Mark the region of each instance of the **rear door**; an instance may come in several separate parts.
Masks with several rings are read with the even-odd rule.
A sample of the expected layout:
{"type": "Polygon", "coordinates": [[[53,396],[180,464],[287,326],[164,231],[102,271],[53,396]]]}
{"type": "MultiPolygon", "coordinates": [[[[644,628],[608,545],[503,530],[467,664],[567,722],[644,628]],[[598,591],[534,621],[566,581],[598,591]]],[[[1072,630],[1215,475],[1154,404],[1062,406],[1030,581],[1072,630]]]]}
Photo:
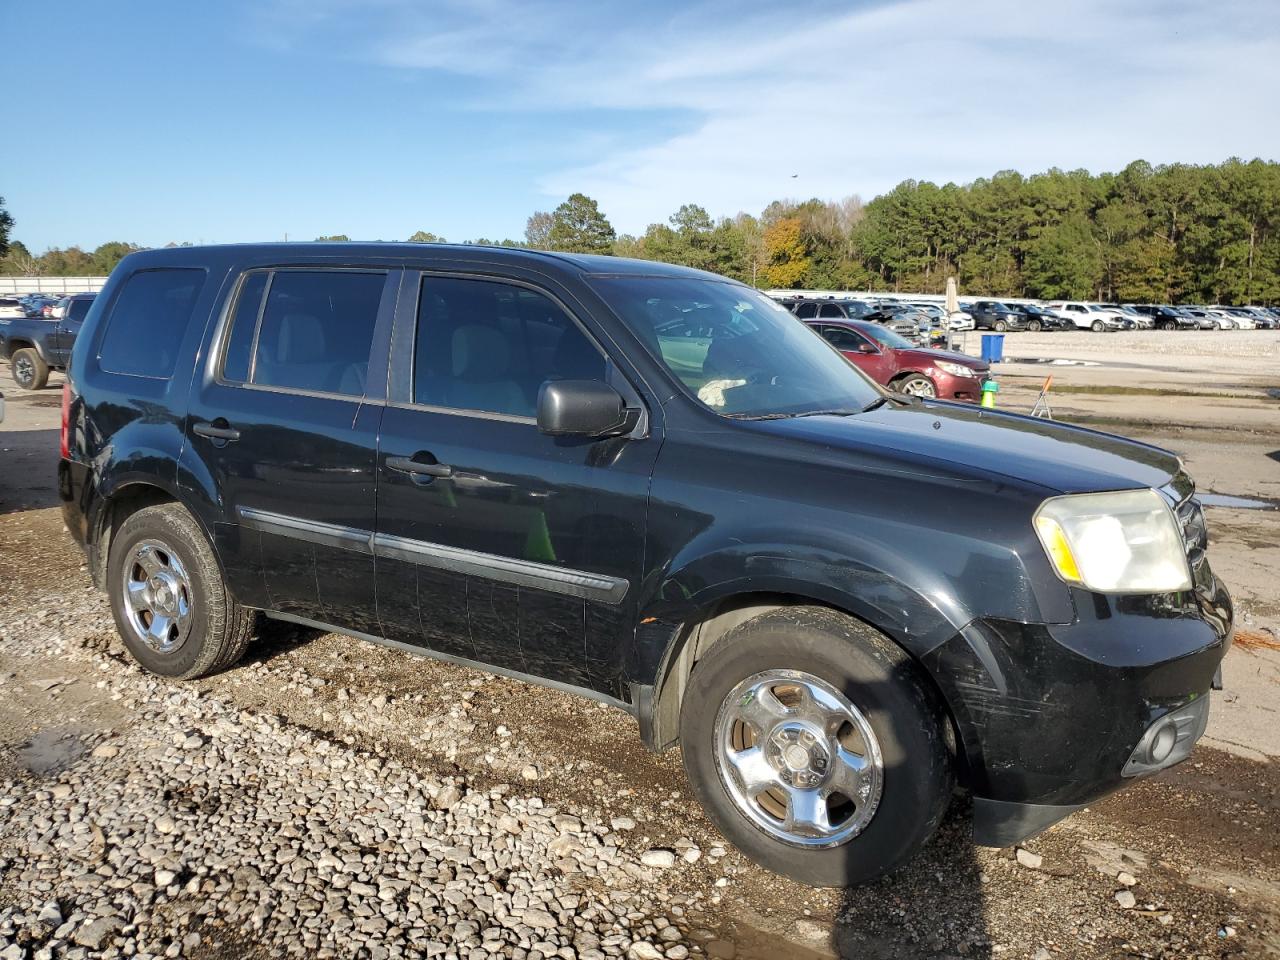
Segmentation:
{"type": "Polygon", "coordinates": [[[384,635],[401,643],[429,648],[438,653],[621,697],[621,664],[628,645],[642,569],[648,486],[659,443],[643,428],[634,437],[592,441],[544,436],[534,417],[540,385],[551,379],[605,380],[640,407],[639,395],[606,358],[567,291],[504,277],[427,273],[407,274],[394,339],[390,394],[379,445],[377,513],[378,608],[384,635]]]}
{"type": "Polygon", "coordinates": [[[238,276],[220,321],[203,375],[194,379],[187,422],[189,459],[212,478],[222,497],[222,518],[214,533],[235,594],[243,603],[363,633],[377,634],[372,547],[377,430],[385,398],[385,363],[371,363],[371,355],[384,357],[401,271],[397,268],[304,266],[251,269],[238,276]]]}

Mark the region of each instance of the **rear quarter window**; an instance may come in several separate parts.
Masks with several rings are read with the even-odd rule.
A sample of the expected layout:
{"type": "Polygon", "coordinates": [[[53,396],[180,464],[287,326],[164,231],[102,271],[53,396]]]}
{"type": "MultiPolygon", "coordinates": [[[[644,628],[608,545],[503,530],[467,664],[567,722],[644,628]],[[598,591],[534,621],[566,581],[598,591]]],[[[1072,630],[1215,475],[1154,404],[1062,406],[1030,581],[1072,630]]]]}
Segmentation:
{"type": "Polygon", "coordinates": [[[199,268],[161,268],[135,272],[126,280],[107,317],[98,359],[100,367],[104,372],[164,380],[172,377],[177,362],[178,350],[189,323],[193,307],[206,278],[206,272],[199,268]]]}

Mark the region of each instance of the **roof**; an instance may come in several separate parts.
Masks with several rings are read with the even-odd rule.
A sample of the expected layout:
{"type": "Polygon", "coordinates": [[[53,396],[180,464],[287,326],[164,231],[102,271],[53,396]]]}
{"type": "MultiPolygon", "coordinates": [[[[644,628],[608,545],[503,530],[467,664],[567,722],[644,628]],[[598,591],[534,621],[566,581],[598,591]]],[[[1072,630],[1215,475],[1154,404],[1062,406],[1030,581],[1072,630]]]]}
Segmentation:
{"type": "Polygon", "coordinates": [[[575,268],[586,275],[683,277],[725,281],[730,279],[708,272],[662,262],[601,255],[569,253],[490,245],[397,242],[290,242],[286,243],[250,243],[158,248],[129,255],[141,259],[191,260],[212,252],[220,255],[261,256],[280,255],[287,252],[312,257],[391,259],[474,261],[510,261],[532,267],[551,263],[575,268]]]}

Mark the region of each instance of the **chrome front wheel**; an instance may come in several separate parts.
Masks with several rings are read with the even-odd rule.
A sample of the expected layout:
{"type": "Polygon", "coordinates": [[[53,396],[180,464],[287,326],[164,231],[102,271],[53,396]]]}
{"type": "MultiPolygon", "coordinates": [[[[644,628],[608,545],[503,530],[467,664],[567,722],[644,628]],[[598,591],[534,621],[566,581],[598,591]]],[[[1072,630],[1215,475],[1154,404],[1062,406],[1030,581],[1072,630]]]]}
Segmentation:
{"type": "Polygon", "coordinates": [[[758,673],[740,682],[722,702],[715,723],[716,763],[723,785],[741,813],[767,834],[788,844],[805,847],[834,847],[849,841],[864,830],[874,816],[883,791],[884,767],[879,744],[867,718],[848,698],[822,679],[802,671],[774,669],[758,673]]]}
{"type": "Polygon", "coordinates": [[[898,392],[907,395],[931,398],[937,398],[937,388],[931,379],[921,374],[912,374],[899,381],[896,386],[898,392]]]}
{"type": "Polygon", "coordinates": [[[190,634],[194,608],[191,581],[187,571],[176,553],[160,540],[146,539],[136,543],[123,565],[122,600],[127,622],[138,640],[155,653],[168,654],[180,649],[190,634]]]}

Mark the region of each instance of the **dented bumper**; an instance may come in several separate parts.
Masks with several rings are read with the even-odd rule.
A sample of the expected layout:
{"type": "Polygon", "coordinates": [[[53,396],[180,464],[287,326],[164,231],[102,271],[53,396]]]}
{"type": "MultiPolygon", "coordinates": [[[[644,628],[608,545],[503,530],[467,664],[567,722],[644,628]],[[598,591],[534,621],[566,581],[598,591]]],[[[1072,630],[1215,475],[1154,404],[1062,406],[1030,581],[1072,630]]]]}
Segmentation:
{"type": "Polygon", "coordinates": [[[1211,590],[1170,597],[1106,597],[1081,591],[1075,598],[1078,618],[1070,625],[1021,624],[1004,621],[977,620],[923,659],[952,710],[962,751],[962,778],[975,797],[975,838],[978,843],[1003,846],[1034,835],[1075,810],[1138,777],[1171,766],[1187,756],[1207,723],[1208,694],[1231,638],[1231,600],[1215,581],[1211,590]]]}

